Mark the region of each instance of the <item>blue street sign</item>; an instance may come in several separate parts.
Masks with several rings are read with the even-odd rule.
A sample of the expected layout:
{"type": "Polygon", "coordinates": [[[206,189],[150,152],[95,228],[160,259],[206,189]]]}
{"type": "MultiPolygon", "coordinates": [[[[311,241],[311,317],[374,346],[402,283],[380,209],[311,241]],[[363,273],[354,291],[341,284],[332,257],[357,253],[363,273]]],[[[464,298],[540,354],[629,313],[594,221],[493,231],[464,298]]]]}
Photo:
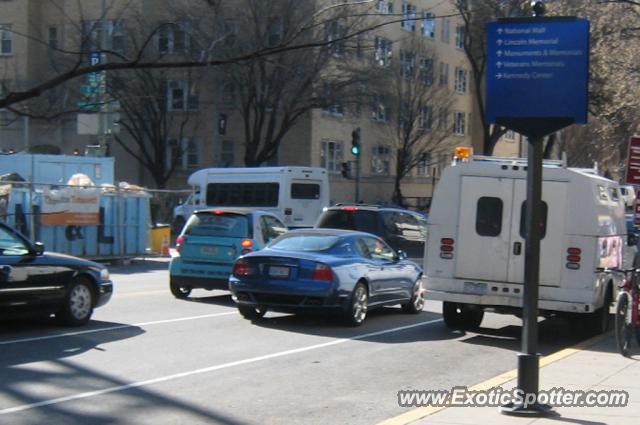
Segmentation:
{"type": "Polygon", "coordinates": [[[589,21],[585,19],[569,18],[525,18],[488,23],[487,36],[486,117],[489,123],[504,123],[510,120],[537,118],[563,118],[575,123],[587,123],[587,113],[589,52],[589,21]]]}

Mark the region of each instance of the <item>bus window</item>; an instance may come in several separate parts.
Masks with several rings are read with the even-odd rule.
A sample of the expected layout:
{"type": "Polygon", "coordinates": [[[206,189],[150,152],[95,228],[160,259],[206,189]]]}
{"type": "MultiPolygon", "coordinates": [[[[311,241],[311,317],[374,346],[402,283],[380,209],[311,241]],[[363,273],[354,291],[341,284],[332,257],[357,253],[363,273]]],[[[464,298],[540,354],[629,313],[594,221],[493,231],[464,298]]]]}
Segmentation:
{"type": "Polygon", "coordinates": [[[291,199],[320,199],[320,184],[296,183],[291,183],[291,199]]]}
{"type": "Polygon", "coordinates": [[[258,207],[274,207],[278,205],[279,183],[210,183],[207,185],[206,204],[212,206],[258,207]]]}

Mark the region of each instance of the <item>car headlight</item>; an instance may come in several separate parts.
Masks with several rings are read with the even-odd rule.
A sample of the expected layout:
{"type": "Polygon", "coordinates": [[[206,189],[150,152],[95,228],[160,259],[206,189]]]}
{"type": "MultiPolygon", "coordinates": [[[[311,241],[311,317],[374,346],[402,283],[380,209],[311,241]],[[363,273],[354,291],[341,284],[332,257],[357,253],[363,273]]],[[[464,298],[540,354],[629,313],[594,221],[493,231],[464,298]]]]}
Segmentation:
{"type": "Polygon", "coordinates": [[[100,278],[102,282],[106,282],[109,281],[110,277],[110,276],[109,272],[107,268],[104,268],[100,270],[100,278]]]}

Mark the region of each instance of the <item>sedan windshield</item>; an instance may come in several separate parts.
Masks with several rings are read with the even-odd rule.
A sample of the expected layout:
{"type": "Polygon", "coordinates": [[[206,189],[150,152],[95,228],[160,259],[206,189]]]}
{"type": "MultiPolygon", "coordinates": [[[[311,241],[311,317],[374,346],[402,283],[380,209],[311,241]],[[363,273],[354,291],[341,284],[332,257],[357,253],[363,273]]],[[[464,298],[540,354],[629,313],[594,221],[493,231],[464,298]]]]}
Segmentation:
{"type": "Polygon", "coordinates": [[[319,252],[327,250],[334,246],[339,239],[337,236],[323,235],[299,234],[294,235],[285,235],[273,242],[269,247],[273,249],[292,251],[319,252]]]}

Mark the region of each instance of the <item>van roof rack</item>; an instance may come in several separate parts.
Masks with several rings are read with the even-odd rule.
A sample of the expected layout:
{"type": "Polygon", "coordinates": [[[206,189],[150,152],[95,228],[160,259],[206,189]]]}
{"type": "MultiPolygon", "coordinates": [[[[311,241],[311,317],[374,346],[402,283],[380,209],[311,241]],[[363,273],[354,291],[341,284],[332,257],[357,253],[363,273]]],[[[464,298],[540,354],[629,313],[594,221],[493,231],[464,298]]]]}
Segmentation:
{"type": "MultiPolygon", "coordinates": [[[[522,166],[527,166],[528,160],[527,158],[511,157],[504,157],[482,156],[473,155],[470,162],[489,162],[499,164],[517,165],[522,166]]],[[[563,160],[543,160],[543,165],[548,166],[554,166],[560,168],[567,168],[566,156],[563,155],[563,160]]]]}

